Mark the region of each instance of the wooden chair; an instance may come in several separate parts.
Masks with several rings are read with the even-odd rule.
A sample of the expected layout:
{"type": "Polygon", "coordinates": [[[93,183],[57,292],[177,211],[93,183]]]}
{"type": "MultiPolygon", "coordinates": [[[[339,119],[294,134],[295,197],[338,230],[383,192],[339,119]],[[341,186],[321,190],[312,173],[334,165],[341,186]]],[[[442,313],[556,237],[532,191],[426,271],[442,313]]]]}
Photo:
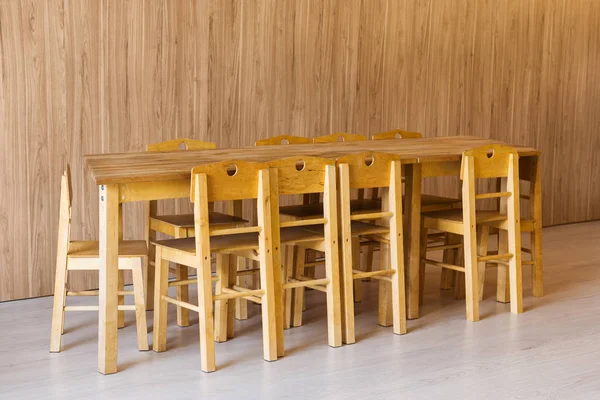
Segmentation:
{"type": "Polygon", "coordinates": [[[259,140],[255,142],[255,146],[275,145],[298,144],[309,144],[313,143],[313,139],[309,138],[290,135],[280,135],[275,137],[259,140]]]}
{"type": "MultiPolygon", "coordinates": [[[[406,334],[406,322],[402,210],[402,170],[399,156],[380,153],[365,153],[339,157],[336,162],[339,174],[340,229],[343,252],[343,291],[344,341],[349,344],[355,342],[354,315],[354,281],[369,277],[391,283],[392,293],[393,332],[397,334],[406,334]],[[382,188],[382,208],[379,212],[351,213],[350,203],[351,189],[382,188]],[[362,239],[383,244],[387,251],[381,251],[380,270],[364,272],[357,268],[356,249],[362,239]],[[382,220],[382,226],[369,222],[374,220],[382,220]]],[[[385,307],[386,303],[379,306],[385,307]]]]}
{"type": "MultiPolygon", "coordinates": [[[[74,311],[98,311],[99,306],[72,306],[66,305],[66,298],[72,296],[98,296],[98,290],[72,291],[68,290],[68,271],[98,271],[100,267],[99,248],[99,241],[70,241],[70,232],[72,196],[70,172],[68,165],[61,180],[60,212],[56,271],[50,345],[50,352],[61,352],[61,338],[64,326],[65,312],[74,311]]],[[[118,266],[120,274],[119,279],[122,287],[122,270],[131,270],[133,280],[133,290],[119,289],[119,313],[126,311],[135,311],[137,331],[138,349],[143,351],[148,350],[148,340],[144,301],[142,269],[143,259],[147,253],[146,242],[138,240],[123,241],[121,228],[118,266]],[[126,295],[134,295],[134,305],[124,305],[124,299],[126,295]]],[[[119,321],[119,328],[125,324],[120,314],[119,321]]]]}
{"type": "Polygon", "coordinates": [[[421,239],[421,273],[428,264],[465,273],[466,314],[469,321],[479,321],[479,269],[484,267],[486,262],[506,263],[510,271],[511,313],[522,313],[521,260],[521,251],[519,205],[519,174],[518,153],[513,148],[494,144],[463,152],[461,171],[463,202],[463,210],[450,210],[424,213],[422,218],[421,239]],[[434,246],[426,246],[428,229],[446,232],[464,237],[464,266],[456,265],[425,258],[427,251],[455,248],[461,244],[434,246]],[[508,241],[508,253],[487,255],[487,244],[490,226],[507,231],[508,241]],[[476,180],[483,178],[503,178],[502,190],[498,192],[475,194],[476,180]],[[476,200],[489,199],[500,198],[503,204],[499,211],[486,211],[477,209],[476,200]]]}
{"type": "Polygon", "coordinates": [[[366,136],[358,134],[342,133],[333,133],[331,134],[317,137],[313,139],[313,143],[327,143],[343,141],[346,142],[367,140],[366,136]]]}
{"type": "Polygon", "coordinates": [[[381,133],[375,134],[372,136],[372,140],[384,140],[405,139],[409,139],[422,138],[422,134],[418,132],[411,132],[399,129],[393,130],[381,133]]]}
{"type": "MultiPolygon", "coordinates": [[[[421,211],[426,212],[460,208],[462,204],[461,200],[458,198],[447,197],[427,194],[421,194],[421,211]]],[[[372,135],[372,140],[418,139],[422,138],[422,134],[418,132],[411,132],[399,129],[395,129],[390,131],[372,135]]],[[[451,270],[442,269],[441,280],[441,289],[449,289],[454,285],[455,275],[455,271],[451,270]]],[[[431,233],[428,238],[430,243],[444,242],[445,245],[457,239],[451,237],[449,238],[447,234],[443,234],[431,233]]],[[[444,250],[444,259],[450,260],[453,255],[451,250],[444,250]]],[[[372,255],[367,255],[367,260],[365,265],[370,266],[372,262],[372,255]]],[[[458,292],[462,291],[457,287],[458,292]]],[[[456,297],[460,297],[459,293],[456,297]]]]}
{"type": "Polygon", "coordinates": [[[227,341],[228,325],[232,329],[234,323],[229,300],[241,297],[262,304],[263,347],[264,359],[268,361],[277,360],[277,346],[276,323],[274,265],[279,266],[279,260],[274,264],[274,253],[280,246],[271,229],[271,195],[270,172],[266,164],[238,161],[230,161],[195,167],[192,171],[191,199],[194,204],[195,237],[156,241],[156,257],[158,269],[155,283],[154,351],[161,352],[166,350],[167,305],[171,303],[199,313],[201,367],[204,372],[215,371],[215,341],[227,341]],[[216,227],[210,224],[209,201],[257,199],[258,224],[254,226],[234,228],[216,227]],[[261,289],[248,289],[234,285],[237,272],[225,259],[217,263],[215,295],[212,295],[211,252],[222,258],[239,253],[259,260],[260,268],[261,289]],[[168,288],[185,282],[168,282],[168,261],[197,269],[198,280],[198,306],[168,296],[168,288]],[[213,300],[215,304],[215,314],[213,320],[213,300]]]}
{"type": "MultiPolygon", "coordinates": [[[[283,291],[284,315],[280,315],[286,321],[301,321],[303,307],[304,291],[306,287],[326,293],[327,301],[328,335],[328,344],[332,347],[342,346],[340,291],[338,241],[335,161],[321,158],[300,156],[273,161],[268,164],[277,179],[272,179],[272,183],[277,182],[277,195],[272,196],[273,203],[278,202],[279,195],[301,195],[309,193],[320,193],[323,198],[323,210],[320,215],[304,219],[279,222],[281,245],[289,247],[283,270],[283,291]],[[305,273],[304,257],[306,248],[324,253],[325,278],[317,279],[305,273]]],[[[278,340],[283,341],[283,330],[278,335],[278,340]]],[[[282,352],[284,342],[280,343],[282,352]]]]}
{"type": "MultiPolygon", "coordinates": [[[[153,290],[154,268],[155,249],[151,243],[156,240],[156,234],[161,233],[176,238],[194,237],[194,214],[162,215],[157,215],[157,201],[147,202],[146,236],[149,255],[147,270],[145,277],[147,291],[153,290]]],[[[155,152],[216,149],[216,144],[197,140],[181,138],[148,145],[146,151],[155,152]]],[[[209,224],[224,227],[238,227],[248,222],[240,217],[212,211],[211,204],[209,215],[209,224]]],[[[177,306],[177,325],[181,327],[190,326],[188,309],[177,306]]],[[[185,302],[189,301],[189,285],[179,285],[177,289],[177,299],[185,302]]],[[[188,279],[188,270],[186,266],[177,265],[174,272],[178,280],[188,279]]],[[[147,299],[152,299],[152,294],[147,293],[147,299]]],[[[245,304],[238,307],[242,308],[245,304]]]]}
{"type": "MultiPolygon", "coordinates": [[[[530,242],[530,247],[521,247],[522,253],[528,254],[529,259],[521,261],[523,266],[528,265],[532,266],[532,284],[534,296],[538,297],[543,296],[543,268],[542,245],[542,227],[541,202],[537,201],[541,195],[540,170],[538,164],[540,159],[528,157],[519,159],[519,180],[528,182],[528,192],[520,194],[521,205],[520,209],[522,213],[520,223],[521,233],[529,234],[530,242]],[[521,206],[525,200],[526,207],[521,206]]],[[[497,291],[496,298],[498,302],[506,303],[510,301],[510,278],[507,266],[499,263],[497,274],[497,291]]],[[[490,229],[490,235],[497,234],[498,251],[505,253],[507,244],[506,231],[495,229],[490,229]]],[[[485,263],[480,270],[480,301],[483,297],[483,289],[485,278],[485,263]]],[[[497,190],[502,192],[502,180],[498,181],[497,190]]],[[[500,202],[499,208],[506,206],[500,202]]],[[[487,252],[492,255],[497,252],[487,252]]],[[[487,264],[496,264],[492,261],[487,264]]]]}

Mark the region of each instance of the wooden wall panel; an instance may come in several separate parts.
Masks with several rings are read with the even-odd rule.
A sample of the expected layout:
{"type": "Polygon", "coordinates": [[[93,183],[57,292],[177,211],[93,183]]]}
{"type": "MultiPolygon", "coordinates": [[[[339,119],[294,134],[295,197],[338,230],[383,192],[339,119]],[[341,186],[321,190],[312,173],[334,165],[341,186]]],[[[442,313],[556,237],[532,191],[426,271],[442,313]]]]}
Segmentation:
{"type": "MultiPolygon", "coordinates": [[[[82,156],[90,153],[143,150],[146,144],[181,136],[214,141],[221,147],[251,144],[259,138],[281,134],[315,136],[340,131],[369,134],[396,128],[420,131],[426,136],[478,135],[541,148],[543,153],[544,223],[548,225],[600,218],[600,185],[594,184],[600,175],[600,67],[600,2],[588,0],[458,0],[453,2],[396,0],[38,0],[0,0],[0,231],[4,233],[0,251],[0,301],[48,294],[52,291],[60,173],[67,161],[72,164],[74,183],[73,237],[85,239],[97,238],[97,191],[83,167],[82,156]]],[[[126,205],[125,230],[128,238],[142,238],[143,205],[126,205]]],[[[426,190],[456,191],[455,180],[426,182],[426,190]]],[[[161,202],[164,212],[190,211],[187,201],[161,202]]],[[[79,274],[72,279],[76,287],[96,286],[95,274],[79,274]]]]}

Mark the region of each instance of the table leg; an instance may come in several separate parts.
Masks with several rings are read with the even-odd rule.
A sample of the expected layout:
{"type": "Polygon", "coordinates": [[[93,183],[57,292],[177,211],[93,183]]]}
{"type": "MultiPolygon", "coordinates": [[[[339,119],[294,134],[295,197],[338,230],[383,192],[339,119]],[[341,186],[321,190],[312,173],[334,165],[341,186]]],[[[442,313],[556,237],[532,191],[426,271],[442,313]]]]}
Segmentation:
{"type": "Polygon", "coordinates": [[[407,319],[414,319],[419,318],[419,293],[420,279],[419,275],[420,257],[420,235],[421,213],[421,164],[411,164],[405,166],[405,207],[404,226],[405,248],[405,264],[407,296],[407,319]]]}
{"type": "Polygon", "coordinates": [[[119,235],[119,190],[118,185],[101,185],[99,189],[99,254],[100,258],[99,281],[99,310],[98,333],[98,370],[103,374],[117,373],[117,343],[118,333],[117,329],[118,321],[118,257],[119,235]]]}
{"type": "Polygon", "coordinates": [[[148,256],[145,259],[144,284],[145,304],[147,312],[153,310],[154,304],[154,294],[155,272],[155,259],[156,247],[150,243],[156,240],[156,231],[150,229],[150,218],[157,215],[158,204],[156,200],[148,201],[146,205],[145,232],[145,239],[147,243],[148,256]]]}

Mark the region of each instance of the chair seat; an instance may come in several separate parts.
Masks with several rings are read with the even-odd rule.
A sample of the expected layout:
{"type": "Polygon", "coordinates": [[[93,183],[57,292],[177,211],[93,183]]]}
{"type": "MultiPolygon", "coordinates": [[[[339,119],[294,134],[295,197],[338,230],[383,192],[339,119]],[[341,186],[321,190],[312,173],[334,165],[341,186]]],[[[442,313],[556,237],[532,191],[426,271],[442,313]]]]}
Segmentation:
{"type": "Polygon", "coordinates": [[[421,199],[421,204],[422,212],[436,211],[441,210],[454,209],[462,207],[462,202],[460,199],[424,194],[422,194],[421,199]]]}
{"type": "MultiPolygon", "coordinates": [[[[280,214],[296,218],[297,219],[312,218],[324,215],[323,214],[323,203],[317,203],[313,204],[284,206],[280,208],[280,214]]],[[[381,208],[381,200],[359,199],[355,199],[350,202],[351,213],[378,212],[381,208]]]]}
{"type": "MultiPolygon", "coordinates": [[[[450,210],[438,211],[423,213],[424,223],[427,228],[445,231],[449,231],[444,228],[444,224],[451,225],[463,225],[463,213],[462,209],[450,210]]],[[[495,224],[507,221],[507,215],[502,215],[497,211],[476,210],[476,224],[495,224]]]]}
{"type": "MultiPolygon", "coordinates": [[[[99,258],[99,241],[70,241],[68,249],[68,257],[75,258],[99,258]]],[[[119,242],[119,257],[143,257],[147,255],[147,249],[146,242],[142,240],[128,240],[119,242]]]]}
{"type": "MultiPolygon", "coordinates": [[[[194,228],[194,214],[181,214],[179,215],[163,215],[151,217],[154,219],[179,228],[194,228]]],[[[218,212],[209,212],[209,225],[219,225],[242,224],[247,223],[248,221],[240,217],[230,215],[218,212]]]]}
{"type": "MultiPolygon", "coordinates": [[[[212,236],[210,240],[210,248],[211,252],[222,252],[234,250],[245,250],[256,249],[258,246],[258,240],[259,234],[255,232],[243,233],[227,235],[212,236]]],[[[308,226],[292,227],[281,228],[280,237],[281,244],[293,244],[318,240],[322,240],[324,236],[323,229],[323,225],[312,225],[308,226]]],[[[155,242],[156,245],[166,247],[190,254],[195,254],[195,238],[170,239],[155,242]]]]}
{"type": "Polygon", "coordinates": [[[381,234],[385,234],[389,233],[389,227],[376,225],[374,224],[361,221],[351,221],[351,230],[352,236],[372,235],[381,234]]]}

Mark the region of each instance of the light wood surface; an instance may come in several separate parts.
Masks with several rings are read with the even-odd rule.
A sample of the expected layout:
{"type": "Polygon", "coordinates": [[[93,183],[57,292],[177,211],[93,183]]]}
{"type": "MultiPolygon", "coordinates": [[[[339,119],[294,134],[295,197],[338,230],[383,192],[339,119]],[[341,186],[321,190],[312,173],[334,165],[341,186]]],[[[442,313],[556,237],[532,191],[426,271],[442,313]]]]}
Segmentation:
{"type": "MultiPolygon", "coordinates": [[[[397,394],[416,399],[440,398],[462,400],[475,397],[496,400],[515,398],[564,398],[585,400],[600,397],[598,353],[600,349],[600,315],[597,311],[600,304],[600,265],[597,245],[600,240],[600,221],[543,229],[546,287],[546,297],[533,297],[529,270],[525,268],[523,282],[525,315],[510,315],[508,305],[497,303],[495,297],[495,268],[488,268],[484,300],[480,303],[481,323],[469,324],[464,318],[464,302],[455,300],[452,291],[439,290],[440,269],[428,268],[426,278],[423,317],[408,322],[409,335],[397,336],[376,325],[377,282],[364,282],[363,302],[356,304],[356,325],[360,343],[335,349],[328,348],[326,342],[314,339],[326,336],[324,295],[320,292],[308,291],[303,327],[286,331],[288,354],[273,364],[262,361],[260,305],[249,304],[249,320],[235,322],[236,339],[217,345],[217,364],[224,366],[218,373],[207,375],[199,373],[197,314],[191,313],[191,328],[177,328],[175,312],[168,315],[169,352],[138,352],[134,314],[125,313],[125,328],[119,331],[119,359],[124,371],[106,378],[95,371],[97,346],[97,317],[92,313],[70,313],[66,321],[62,354],[51,354],[46,351],[52,297],[0,303],[0,376],[2,397],[18,399],[39,399],[55,393],[71,398],[114,397],[116,392],[128,398],[172,398],[175,391],[180,398],[238,399],[243,398],[397,398],[397,394]],[[161,377],[161,384],[156,384],[156,376],[161,377]]],[[[73,298],[73,305],[88,304],[88,298],[73,298]]],[[[149,328],[153,325],[152,313],[148,313],[149,328]]],[[[524,235],[524,246],[529,246],[528,238],[524,235]]],[[[169,288],[170,295],[175,296],[175,288],[169,288]]],[[[194,286],[189,295],[196,297],[194,286]]]]}
{"type": "MultiPolygon", "coordinates": [[[[171,153],[130,153],[87,155],[85,159],[87,168],[97,184],[117,183],[122,184],[147,181],[178,180],[189,179],[191,169],[198,164],[206,164],[231,160],[241,160],[255,162],[268,162],[285,157],[294,156],[311,156],[331,158],[368,151],[385,152],[400,156],[403,163],[421,163],[460,160],[463,152],[472,148],[499,142],[476,137],[448,137],[446,138],[435,138],[413,139],[405,141],[391,140],[340,142],[321,144],[303,144],[299,145],[247,147],[199,151],[188,151],[175,155],[171,153]]],[[[540,154],[535,148],[521,147],[517,149],[521,156],[540,154]]]]}
{"type": "MultiPolygon", "coordinates": [[[[464,0],[441,4],[437,1],[376,0],[369,7],[357,0],[276,2],[272,0],[234,1],[0,0],[0,168],[7,173],[0,174],[0,226],[5,230],[15,228],[6,248],[0,252],[0,274],[0,301],[51,294],[56,239],[45,232],[56,232],[60,174],[66,160],[73,166],[76,202],[90,206],[73,214],[73,233],[79,238],[98,239],[96,189],[83,168],[83,154],[140,151],[149,143],[185,137],[214,142],[220,147],[248,146],[260,139],[285,134],[313,137],[339,131],[369,135],[397,128],[421,132],[426,137],[475,134],[543,150],[544,225],[600,218],[600,186],[588,184],[600,171],[600,164],[594,161],[600,147],[597,89],[600,83],[599,54],[600,3],[586,0],[553,0],[530,2],[464,0]]],[[[143,238],[143,205],[126,207],[125,239],[143,238]]],[[[456,195],[453,183],[425,182],[424,189],[449,196],[456,195]]],[[[158,213],[190,212],[189,205],[179,201],[161,205],[158,213]]],[[[78,277],[74,284],[83,287],[97,286],[97,279],[91,274],[78,277]]]]}

